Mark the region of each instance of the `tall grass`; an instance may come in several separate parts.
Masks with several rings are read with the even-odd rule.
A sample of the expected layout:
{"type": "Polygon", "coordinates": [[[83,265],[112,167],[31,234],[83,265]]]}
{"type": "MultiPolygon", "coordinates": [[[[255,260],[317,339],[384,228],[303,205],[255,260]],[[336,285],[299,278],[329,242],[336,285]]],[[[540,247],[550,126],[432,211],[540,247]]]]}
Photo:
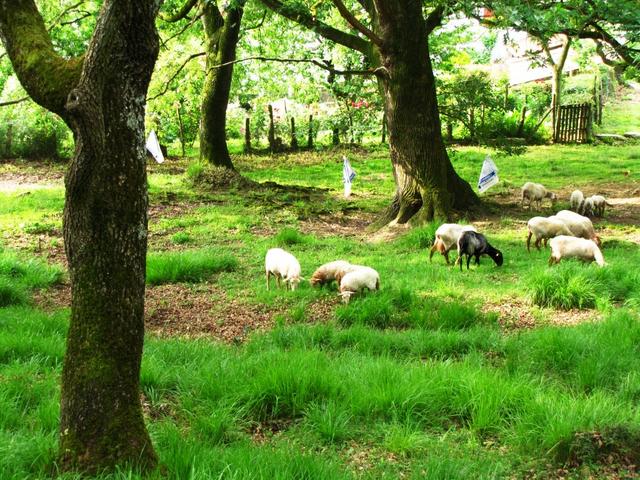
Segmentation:
{"type": "Polygon", "coordinates": [[[234,271],[238,265],[236,258],[228,254],[220,254],[212,250],[192,250],[180,252],[162,252],[150,253],[147,258],[147,283],[154,285],[182,282],[200,282],[209,278],[214,274],[225,271],[234,271]]]}

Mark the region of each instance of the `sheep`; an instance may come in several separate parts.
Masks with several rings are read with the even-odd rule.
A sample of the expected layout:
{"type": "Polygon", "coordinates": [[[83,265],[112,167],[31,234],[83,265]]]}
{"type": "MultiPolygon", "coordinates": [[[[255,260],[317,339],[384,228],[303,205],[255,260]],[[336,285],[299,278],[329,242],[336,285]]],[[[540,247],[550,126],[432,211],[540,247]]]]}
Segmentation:
{"type": "Polygon", "coordinates": [[[579,190],[574,190],[571,194],[570,198],[570,202],[571,208],[572,210],[578,212],[576,213],[581,213],[581,210],[580,210],[584,197],[583,193],[579,190]]]}
{"type": "Polygon", "coordinates": [[[529,200],[529,208],[531,208],[531,204],[534,200],[537,204],[539,210],[541,207],[541,201],[545,198],[550,198],[553,205],[557,198],[554,192],[549,191],[541,184],[534,183],[530,182],[526,182],[521,188],[521,206],[524,207],[524,202],[525,198],[529,200]]]}
{"type": "Polygon", "coordinates": [[[321,287],[325,284],[329,284],[334,280],[344,275],[351,265],[350,263],[344,260],[337,260],[324,264],[317,268],[311,277],[310,282],[313,287],[318,285],[321,287]]]}
{"type": "Polygon", "coordinates": [[[613,207],[613,205],[607,202],[605,197],[601,195],[594,195],[590,197],[593,207],[592,209],[594,214],[602,218],[604,215],[605,206],[613,207]]]}
{"type": "Polygon", "coordinates": [[[265,259],[265,267],[267,286],[268,291],[270,287],[270,276],[273,275],[276,279],[278,287],[280,287],[280,279],[283,279],[286,287],[295,290],[302,279],[301,274],[301,268],[297,259],[291,254],[280,248],[273,248],[268,250],[265,259]]]}
{"type": "Polygon", "coordinates": [[[586,197],[582,202],[580,208],[580,212],[585,216],[590,216],[594,214],[595,208],[593,197],[586,197]]]}
{"type": "Polygon", "coordinates": [[[455,261],[460,263],[460,269],[462,272],[462,255],[467,254],[467,268],[468,270],[471,256],[475,256],[476,264],[479,265],[479,256],[485,254],[493,259],[497,266],[501,266],[503,263],[503,256],[501,252],[490,245],[484,236],[479,233],[471,231],[465,231],[460,236],[457,243],[458,249],[458,259],[455,261]]]}
{"type": "Polygon", "coordinates": [[[544,246],[547,247],[547,239],[560,235],[572,235],[572,233],[561,219],[554,217],[543,217],[537,216],[530,219],[527,224],[528,230],[528,235],[526,243],[528,252],[530,249],[530,240],[533,235],[536,239],[534,244],[537,249],[540,250],[540,244],[541,240],[544,240],[544,246]]]}
{"type": "Polygon", "coordinates": [[[560,218],[571,232],[573,236],[590,240],[593,240],[599,247],[601,244],[600,238],[596,234],[592,223],[590,219],[584,216],[569,210],[562,210],[553,217],[560,218]]]}
{"type": "Polygon", "coordinates": [[[349,303],[350,297],[356,293],[364,289],[373,290],[379,290],[380,286],[380,281],[378,272],[374,268],[363,266],[357,266],[359,267],[345,274],[340,281],[340,292],[339,294],[342,298],[344,303],[349,303]]]}
{"type": "Polygon", "coordinates": [[[588,262],[594,261],[601,267],[605,265],[604,259],[600,250],[594,241],[576,237],[560,235],[550,240],[551,251],[551,255],[549,259],[549,266],[560,262],[562,258],[568,258],[575,257],[588,262]]]}
{"type": "Polygon", "coordinates": [[[471,225],[448,224],[446,223],[438,227],[435,233],[435,238],[434,243],[430,250],[429,259],[431,263],[432,257],[435,251],[440,252],[445,258],[447,265],[449,264],[449,251],[455,246],[460,235],[464,231],[478,231],[471,225]]]}

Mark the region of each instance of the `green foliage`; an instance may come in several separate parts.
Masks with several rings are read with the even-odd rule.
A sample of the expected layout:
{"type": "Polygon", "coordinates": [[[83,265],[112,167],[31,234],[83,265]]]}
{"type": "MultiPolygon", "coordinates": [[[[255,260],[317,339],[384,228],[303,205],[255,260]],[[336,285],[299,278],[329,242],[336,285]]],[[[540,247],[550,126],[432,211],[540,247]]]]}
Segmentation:
{"type": "Polygon", "coordinates": [[[305,244],[311,242],[311,237],[300,233],[297,229],[289,227],[285,227],[276,235],[275,240],[278,245],[282,246],[286,246],[298,244],[305,244]]]}
{"type": "Polygon", "coordinates": [[[153,285],[182,282],[202,282],[209,278],[216,273],[234,271],[238,264],[236,258],[228,254],[221,254],[211,250],[207,249],[178,252],[165,252],[149,253],[147,260],[147,283],[153,285]]]}

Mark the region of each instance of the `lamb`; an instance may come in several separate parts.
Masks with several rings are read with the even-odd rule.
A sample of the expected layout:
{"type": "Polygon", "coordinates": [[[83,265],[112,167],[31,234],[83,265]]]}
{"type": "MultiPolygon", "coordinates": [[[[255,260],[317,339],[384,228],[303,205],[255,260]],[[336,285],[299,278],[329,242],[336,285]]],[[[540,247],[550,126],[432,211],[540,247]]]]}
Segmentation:
{"type": "Polygon", "coordinates": [[[534,200],[537,204],[539,210],[541,207],[541,203],[544,198],[550,198],[553,204],[557,198],[554,192],[549,191],[541,184],[534,183],[530,182],[526,182],[521,188],[521,206],[524,207],[524,202],[525,198],[529,200],[528,208],[531,208],[531,204],[534,200]]]}
{"type": "Polygon", "coordinates": [[[458,249],[458,259],[455,261],[460,263],[460,269],[462,272],[462,255],[467,254],[467,268],[468,270],[471,256],[475,256],[476,265],[479,265],[479,256],[485,254],[493,259],[497,266],[501,266],[503,263],[503,256],[501,252],[490,245],[484,236],[479,233],[471,231],[465,231],[460,236],[457,243],[458,249]]]}
{"type": "Polygon", "coordinates": [[[590,240],[593,240],[599,247],[601,243],[600,239],[596,234],[592,223],[590,219],[586,217],[569,210],[562,210],[553,217],[560,218],[571,232],[573,236],[590,240]]]}
{"type": "Polygon", "coordinates": [[[576,237],[560,235],[550,240],[551,251],[551,255],[549,259],[549,265],[555,264],[560,262],[562,258],[569,258],[574,257],[589,262],[594,261],[601,267],[605,265],[604,259],[600,250],[594,241],[576,237]]]}
{"type": "Polygon", "coordinates": [[[344,303],[348,303],[352,295],[365,289],[372,290],[379,290],[380,286],[379,274],[375,269],[365,266],[357,266],[359,267],[345,274],[340,281],[340,295],[342,298],[344,303]]]}
{"type": "Polygon", "coordinates": [[[547,239],[555,237],[559,235],[572,235],[572,233],[562,220],[556,217],[543,217],[537,216],[530,219],[527,224],[528,228],[528,235],[526,243],[528,252],[530,249],[530,240],[533,235],[536,239],[534,244],[537,249],[540,250],[540,243],[543,239],[545,248],[547,244],[547,239]]]}
{"type": "Polygon", "coordinates": [[[603,217],[604,215],[605,206],[613,207],[613,205],[607,202],[605,197],[601,195],[594,195],[590,197],[591,200],[593,213],[598,216],[603,217]]]}
{"type": "Polygon", "coordinates": [[[478,231],[471,225],[448,224],[446,223],[438,227],[435,233],[435,238],[434,243],[430,250],[429,258],[430,262],[435,251],[440,252],[445,258],[447,265],[449,264],[449,252],[457,243],[457,241],[463,231],[478,231]]]}
{"type": "Polygon", "coordinates": [[[579,190],[574,190],[571,194],[570,198],[570,202],[571,208],[574,212],[581,213],[580,209],[583,201],[584,201],[584,197],[583,193],[579,190]]]}
{"type": "Polygon", "coordinates": [[[333,281],[344,275],[352,265],[348,262],[343,260],[338,260],[321,265],[318,269],[317,268],[311,277],[310,282],[313,287],[318,285],[321,287],[325,284],[329,284],[333,281]]]}
{"type": "Polygon", "coordinates": [[[580,208],[581,213],[586,216],[590,216],[594,214],[595,208],[593,197],[586,197],[582,202],[580,208]]]}
{"type": "Polygon", "coordinates": [[[268,250],[265,259],[265,267],[267,286],[268,291],[270,287],[270,276],[273,275],[276,279],[278,287],[280,287],[280,280],[283,279],[286,287],[295,290],[302,279],[301,274],[301,268],[297,259],[291,254],[280,248],[273,248],[268,250]]]}

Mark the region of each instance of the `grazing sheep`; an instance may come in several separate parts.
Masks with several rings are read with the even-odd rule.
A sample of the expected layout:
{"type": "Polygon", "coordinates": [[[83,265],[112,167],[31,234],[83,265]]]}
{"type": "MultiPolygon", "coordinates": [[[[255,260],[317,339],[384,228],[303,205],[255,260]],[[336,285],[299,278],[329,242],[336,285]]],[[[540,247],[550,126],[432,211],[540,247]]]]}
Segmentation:
{"type": "Polygon", "coordinates": [[[603,256],[600,250],[594,241],[570,236],[561,235],[550,240],[551,251],[551,255],[549,259],[549,265],[555,264],[560,262],[562,258],[578,258],[587,262],[595,261],[600,267],[605,265],[603,256]]]}
{"type": "Polygon", "coordinates": [[[321,287],[325,284],[329,284],[334,280],[344,275],[351,265],[349,262],[342,260],[337,260],[321,265],[313,274],[310,279],[311,286],[315,286],[319,285],[321,287]]]}
{"type": "Polygon", "coordinates": [[[579,190],[574,190],[571,194],[570,198],[570,202],[571,208],[574,212],[581,213],[580,209],[583,201],[584,201],[584,197],[583,193],[579,190]]]}
{"type": "Polygon", "coordinates": [[[594,195],[590,197],[593,208],[593,213],[600,217],[604,217],[605,206],[613,207],[613,205],[607,202],[605,197],[601,195],[594,195]]]}
{"type": "Polygon", "coordinates": [[[270,275],[275,276],[278,287],[280,287],[280,279],[283,279],[286,287],[295,290],[300,281],[304,279],[301,276],[301,268],[297,259],[291,254],[280,248],[268,249],[265,259],[265,267],[267,286],[268,291],[270,287],[270,275]]]}
{"type": "Polygon", "coordinates": [[[559,235],[572,235],[572,233],[561,219],[554,217],[543,217],[538,216],[531,218],[528,222],[528,235],[526,243],[528,252],[530,249],[530,241],[532,236],[535,236],[535,244],[536,249],[540,250],[540,242],[544,239],[544,246],[547,247],[547,239],[555,237],[559,235]]]}
{"type": "Polygon", "coordinates": [[[435,251],[440,252],[445,258],[447,265],[449,264],[449,251],[456,245],[461,233],[465,231],[478,231],[471,225],[448,224],[446,223],[438,227],[435,233],[435,238],[434,243],[430,250],[429,258],[430,262],[435,251]]]}
{"type": "Polygon", "coordinates": [[[462,272],[462,255],[467,255],[467,268],[468,270],[471,256],[475,256],[475,263],[479,266],[479,257],[484,254],[488,255],[493,259],[497,266],[501,266],[503,263],[503,256],[501,252],[490,245],[484,236],[479,233],[471,231],[465,231],[460,236],[457,243],[458,249],[458,259],[455,261],[460,263],[460,269],[462,272]]]}
{"type": "Polygon", "coordinates": [[[590,216],[594,215],[595,207],[593,199],[593,197],[586,197],[582,202],[580,208],[580,212],[585,216],[590,216]]]}
{"type": "Polygon", "coordinates": [[[530,182],[526,182],[521,188],[521,206],[524,207],[524,202],[525,198],[529,200],[528,208],[531,208],[531,203],[535,201],[539,210],[541,207],[541,203],[544,198],[550,198],[553,205],[557,197],[554,192],[549,191],[541,184],[534,183],[530,182]]]}
{"type": "Polygon", "coordinates": [[[345,274],[340,281],[340,295],[342,298],[344,303],[349,303],[350,297],[356,293],[365,289],[372,290],[379,290],[380,286],[379,274],[375,269],[364,266],[357,266],[359,267],[345,274]]]}
{"type": "Polygon", "coordinates": [[[590,240],[593,240],[599,247],[601,243],[600,239],[596,234],[592,223],[589,218],[571,211],[569,210],[562,210],[553,217],[560,218],[571,232],[573,236],[590,240]]]}

